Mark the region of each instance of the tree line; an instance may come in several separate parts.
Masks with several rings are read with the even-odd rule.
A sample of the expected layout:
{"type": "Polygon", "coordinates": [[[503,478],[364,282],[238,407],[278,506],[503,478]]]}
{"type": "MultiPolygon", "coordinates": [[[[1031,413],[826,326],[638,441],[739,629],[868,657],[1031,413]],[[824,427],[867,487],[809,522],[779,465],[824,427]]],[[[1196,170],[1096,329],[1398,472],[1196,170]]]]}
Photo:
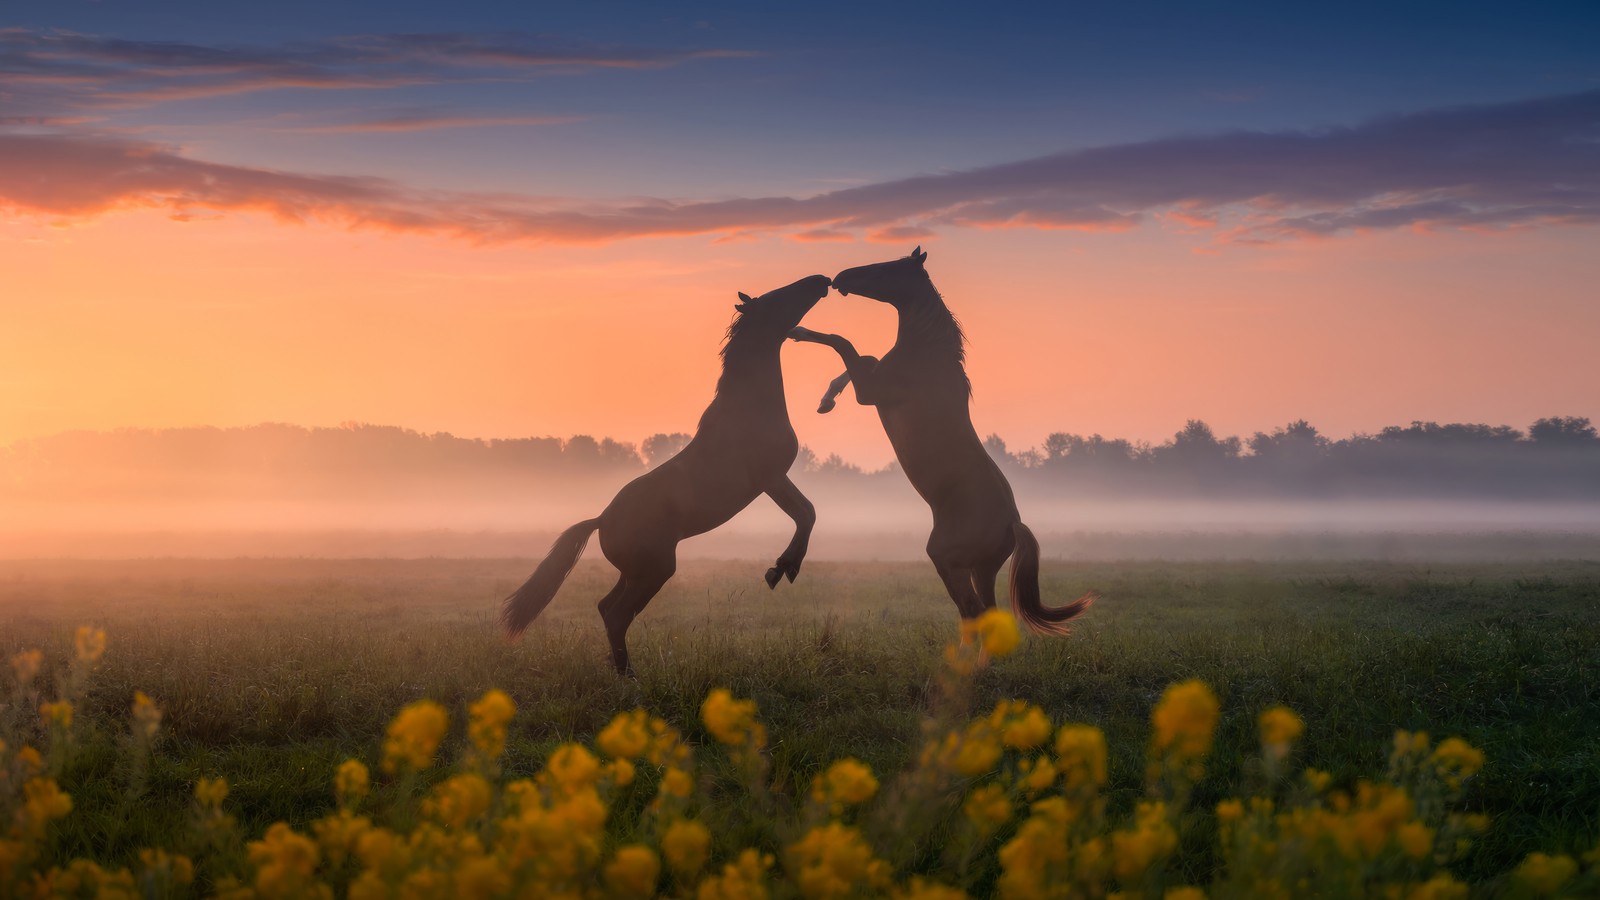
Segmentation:
{"type": "MultiPolygon", "coordinates": [[[[1449,495],[1516,498],[1600,497],[1600,435],[1587,417],[1539,418],[1525,430],[1503,425],[1417,422],[1334,440],[1302,419],[1247,438],[1218,436],[1203,420],[1192,420],[1162,444],[1060,432],[1050,434],[1041,446],[1013,451],[999,435],[990,435],[984,445],[1020,489],[1062,493],[1338,496],[1449,495]]],[[[237,428],[122,429],[106,432],[74,431],[0,447],[0,490],[10,495],[212,493],[232,485],[262,484],[267,491],[300,488],[305,492],[378,490],[433,483],[443,490],[461,482],[568,481],[585,477],[625,478],[670,459],[690,438],[684,433],[655,433],[638,444],[587,435],[481,439],[361,423],[347,423],[334,429],[268,424],[237,428]]],[[[803,447],[795,468],[799,477],[869,481],[900,477],[894,465],[868,472],[834,454],[822,458],[803,447]]]]}

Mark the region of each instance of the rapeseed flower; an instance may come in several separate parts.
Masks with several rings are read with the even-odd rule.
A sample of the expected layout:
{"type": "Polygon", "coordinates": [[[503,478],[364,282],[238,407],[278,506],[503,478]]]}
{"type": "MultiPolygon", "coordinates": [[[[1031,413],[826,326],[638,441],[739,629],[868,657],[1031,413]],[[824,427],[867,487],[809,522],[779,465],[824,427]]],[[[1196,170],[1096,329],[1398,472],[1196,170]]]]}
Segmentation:
{"type": "Polygon", "coordinates": [[[430,700],[421,700],[405,706],[389,725],[383,751],[383,770],[390,773],[425,769],[431,764],[436,751],[446,732],[448,725],[448,717],[443,707],[430,700]]]}
{"type": "Polygon", "coordinates": [[[867,892],[881,891],[888,886],[890,870],[886,863],[876,858],[871,847],[856,829],[835,821],[812,829],[788,848],[786,867],[803,897],[813,900],[836,900],[867,892]]]}
{"type": "Polygon", "coordinates": [[[644,845],[632,844],[619,848],[611,862],[606,865],[604,871],[604,881],[616,896],[624,898],[647,898],[654,896],[661,869],[660,860],[655,851],[644,845]]]}
{"type": "Polygon", "coordinates": [[[616,759],[636,760],[645,754],[650,745],[651,739],[648,714],[641,708],[616,715],[611,721],[596,737],[596,744],[604,753],[616,759]]]}
{"type": "Polygon", "coordinates": [[[41,651],[34,649],[19,652],[13,655],[9,661],[19,690],[24,691],[30,688],[42,666],[43,656],[41,651]]]}
{"type": "Polygon", "coordinates": [[[830,809],[836,816],[846,807],[864,803],[875,795],[880,784],[868,766],[855,759],[848,757],[835,762],[823,773],[813,780],[812,797],[815,802],[830,809]]]}
{"type": "Polygon", "coordinates": [[[687,819],[678,819],[669,824],[661,836],[660,847],[668,865],[675,875],[684,880],[692,878],[703,868],[709,857],[711,838],[709,830],[699,821],[687,819]]]}
{"type": "Polygon", "coordinates": [[[767,873],[773,862],[773,857],[753,849],[744,849],[734,862],[726,864],[719,875],[710,876],[700,883],[695,894],[696,900],[768,900],[767,873]]]}
{"type": "Polygon", "coordinates": [[[767,741],[764,727],[756,720],[757,706],[753,700],[736,700],[728,690],[719,688],[710,692],[701,708],[701,719],[715,739],[729,747],[763,747],[767,741]]]}
{"type": "Polygon", "coordinates": [[[348,808],[360,803],[370,791],[370,779],[368,767],[358,760],[350,759],[341,764],[335,772],[335,794],[341,806],[348,808]]]}
{"type": "Polygon", "coordinates": [[[984,651],[988,656],[996,658],[1004,657],[1014,651],[1020,642],[1020,633],[1015,619],[1010,613],[996,608],[986,611],[976,621],[976,631],[984,651]]]}
{"type": "Polygon", "coordinates": [[[74,639],[75,653],[78,662],[91,667],[97,664],[101,659],[106,649],[107,639],[105,630],[89,626],[79,626],[76,630],[74,639]]]}
{"type": "Polygon", "coordinates": [[[498,759],[504,751],[509,724],[515,713],[515,704],[507,694],[499,690],[490,690],[469,706],[469,718],[468,733],[478,760],[485,763],[498,759]]]}
{"type": "Polygon", "coordinates": [[[147,743],[154,739],[159,729],[162,718],[162,712],[152,699],[140,691],[136,691],[131,713],[133,733],[135,737],[147,743]]]}
{"type": "Polygon", "coordinates": [[[1513,873],[1515,879],[1538,896],[1553,896],[1578,873],[1576,862],[1570,857],[1562,854],[1548,855],[1541,852],[1535,852],[1526,857],[1513,873]]]}
{"type": "Polygon", "coordinates": [[[1209,687],[1199,680],[1191,680],[1167,687],[1152,715],[1155,748],[1162,754],[1171,754],[1184,759],[1195,759],[1203,756],[1209,751],[1220,712],[1220,705],[1209,687]]]}

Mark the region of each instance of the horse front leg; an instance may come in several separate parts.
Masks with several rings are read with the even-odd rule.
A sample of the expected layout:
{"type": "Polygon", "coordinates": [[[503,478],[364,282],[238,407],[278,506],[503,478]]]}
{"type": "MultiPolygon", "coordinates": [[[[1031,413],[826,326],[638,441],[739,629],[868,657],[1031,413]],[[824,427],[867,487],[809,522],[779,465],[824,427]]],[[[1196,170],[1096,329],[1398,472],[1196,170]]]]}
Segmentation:
{"type": "Polygon", "coordinates": [[[859,355],[849,340],[838,335],[821,333],[802,327],[796,327],[789,332],[788,337],[794,341],[818,343],[833,348],[840,356],[846,367],[846,372],[832,380],[819,405],[818,413],[829,413],[835,406],[837,397],[848,384],[854,383],[858,402],[864,405],[873,405],[877,402],[873,397],[874,374],[878,361],[875,357],[859,355]]]}
{"type": "Polygon", "coordinates": [[[770,589],[774,589],[780,578],[785,577],[792,583],[797,576],[808,547],[810,534],[815,523],[814,505],[805,497],[786,475],[779,483],[765,491],[786,515],[795,521],[796,528],[793,538],[773,566],[766,572],[765,579],[770,589]]]}

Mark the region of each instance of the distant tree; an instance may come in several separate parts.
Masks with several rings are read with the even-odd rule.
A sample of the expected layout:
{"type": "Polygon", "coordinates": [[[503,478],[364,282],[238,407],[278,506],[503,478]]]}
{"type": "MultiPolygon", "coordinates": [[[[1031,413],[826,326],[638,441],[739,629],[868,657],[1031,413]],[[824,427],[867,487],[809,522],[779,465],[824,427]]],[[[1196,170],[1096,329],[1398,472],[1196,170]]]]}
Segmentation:
{"type": "Polygon", "coordinates": [[[607,467],[626,468],[638,468],[642,463],[637,449],[633,443],[616,441],[610,438],[604,438],[599,442],[598,453],[600,462],[607,467]]]}
{"type": "Polygon", "coordinates": [[[815,453],[807,446],[803,444],[799,448],[796,459],[791,468],[791,472],[815,472],[818,465],[818,459],[815,453]]]}
{"type": "Polygon", "coordinates": [[[817,474],[830,475],[860,475],[864,472],[859,466],[846,462],[838,453],[831,453],[811,470],[817,474]]]}
{"type": "Polygon", "coordinates": [[[691,439],[691,435],[679,432],[677,433],[656,433],[645,439],[641,448],[648,467],[654,468],[681,451],[691,439]]]}
{"type": "Polygon", "coordinates": [[[1072,451],[1075,442],[1080,443],[1084,440],[1076,435],[1058,432],[1048,434],[1044,444],[1045,459],[1049,462],[1064,460],[1072,451]]]}
{"type": "Polygon", "coordinates": [[[1440,445],[1464,445],[1511,444],[1523,439],[1522,432],[1510,426],[1493,426],[1485,424],[1453,423],[1442,425],[1435,422],[1414,421],[1408,427],[1389,426],[1382,429],[1377,436],[1380,441],[1391,442],[1424,442],[1440,445]]]}
{"type": "Polygon", "coordinates": [[[1528,436],[1535,443],[1542,446],[1592,446],[1600,442],[1600,436],[1588,417],[1550,417],[1537,420],[1528,428],[1528,436]]]}
{"type": "Polygon", "coordinates": [[[1171,441],[1155,449],[1155,458],[1165,461],[1171,461],[1181,465],[1201,465],[1235,459],[1240,454],[1241,444],[1239,437],[1233,436],[1223,439],[1218,439],[1208,424],[1201,420],[1188,420],[1184,428],[1176,433],[1171,441]]]}
{"type": "Polygon", "coordinates": [[[1306,462],[1325,456],[1330,442],[1305,420],[1297,420],[1270,433],[1256,432],[1248,443],[1252,456],[1263,461],[1306,462]]]}
{"type": "Polygon", "coordinates": [[[563,445],[562,454],[563,462],[568,465],[592,468],[597,467],[600,461],[600,443],[590,435],[580,434],[569,437],[563,445]]]}

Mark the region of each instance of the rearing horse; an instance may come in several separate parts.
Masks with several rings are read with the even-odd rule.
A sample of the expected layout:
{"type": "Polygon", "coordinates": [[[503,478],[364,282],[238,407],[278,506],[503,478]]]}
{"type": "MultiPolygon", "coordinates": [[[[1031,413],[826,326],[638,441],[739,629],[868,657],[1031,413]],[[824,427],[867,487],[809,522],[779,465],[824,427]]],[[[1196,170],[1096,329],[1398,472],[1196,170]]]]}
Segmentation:
{"type": "Polygon", "coordinates": [[[1022,523],[1010,485],[979,439],[969,416],[971,386],[964,368],[964,334],[925,271],[926,254],[918,248],[906,258],[844,270],[832,280],[841,295],[856,294],[891,304],[899,314],[896,344],[880,359],[860,355],[846,338],[796,327],[790,338],[824,344],[838,351],[848,371],[831,383],[818,412],[830,411],[836,394],[853,381],[858,403],[875,407],[907,479],[931,507],[934,523],[926,550],[963,619],[973,619],[996,605],[995,578],[1009,556],[1013,558],[1009,587],[1015,611],[1024,624],[1039,633],[1065,634],[1065,622],[1083,613],[1096,598],[1092,592],[1063,607],[1045,607],[1039,590],[1039,545],[1030,529],[1022,523]]]}
{"type": "Polygon", "coordinates": [[[549,603],[580,557],[592,532],[599,531],[602,553],[621,573],[619,581],[598,604],[609,640],[612,665],[621,674],[632,675],[625,638],[631,622],[675,572],[677,543],[724,524],[764,492],[796,523],[796,534],[764,578],[771,589],[785,576],[793,583],[804,557],[815,518],[814,507],[787,476],[798,453],[798,441],[787,414],[779,355],[786,336],[828,291],[830,280],[817,274],[752,299],[743,293],[722,351],[723,367],[714,399],[702,416],[693,439],[675,456],[624,486],[599,516],[575,524],[562,533],[527,582],[504,601],[501,620],[512,637],[519,635],[549,603]]]}

